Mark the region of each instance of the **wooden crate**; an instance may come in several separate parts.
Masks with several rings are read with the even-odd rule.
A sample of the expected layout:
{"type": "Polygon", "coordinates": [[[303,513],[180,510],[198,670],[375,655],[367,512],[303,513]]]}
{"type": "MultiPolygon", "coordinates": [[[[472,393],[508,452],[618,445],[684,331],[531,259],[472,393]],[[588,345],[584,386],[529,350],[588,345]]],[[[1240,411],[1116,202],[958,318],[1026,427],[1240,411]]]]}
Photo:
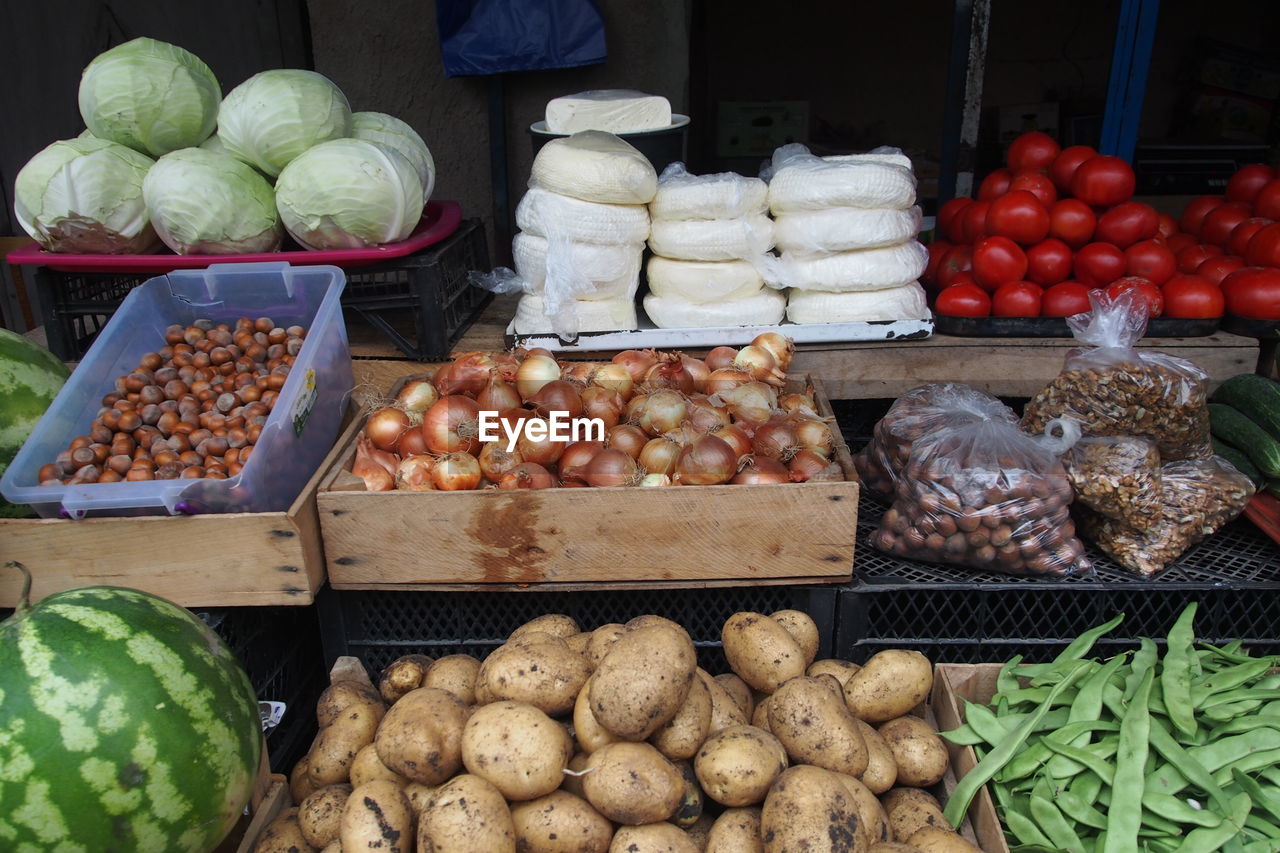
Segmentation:
{"type": "MultiPolygon", "coordinates": [[[[359,426],[353,420],[293,504],[285,512],[69,519],[0,519],[0,565],[12,560],[23,563],[32,574],[31,601],[74,587],[100,584],[138,588],[187,607],[309,605],[326,578],[316,503],[317,488],[337,454],[359,426]]],[[[16,607],[21,591],[22,575],[15,571],[0,571],[0,607],[16,607]]]]}
{"type": "MultiPolygon", "coordinates": [[[[837,457],[845,478],[841,481],[763,486],[710,486],[691,488],[612,488],[452,492],[369,492],[350,472],[357,436],[350,434],[316,495],[329,582],[336,589],[433,589],[588,588],[840,582],[851,579],[856,535],[858,485],[848,450],[841,447],[837,457]]],[[[413,362],[382,362],[377,369],[356,367],[357,380],[387,389],[394,369],[403,376],[421,372],[423,365],[413,362]]],[[[832,416],[826,395],[814,380],[820,413],[832,416]]],[[[800,390],[808,377],[790,376],[791,388],[800,390]]]]}

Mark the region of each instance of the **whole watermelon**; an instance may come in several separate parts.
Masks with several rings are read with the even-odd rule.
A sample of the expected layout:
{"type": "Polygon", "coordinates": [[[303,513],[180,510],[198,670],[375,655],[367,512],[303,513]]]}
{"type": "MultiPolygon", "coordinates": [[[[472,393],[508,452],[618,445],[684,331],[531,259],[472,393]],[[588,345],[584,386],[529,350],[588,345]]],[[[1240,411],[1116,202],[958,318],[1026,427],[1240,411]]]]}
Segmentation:
{"type": "MultiPolygon", "coordinates": [[[[67,367],[51,353],[22,336],[0,327],[0,477],[4,472],[62,386],[69,374],[67,367]]],[[[11,504],[0,498],[0,517],[20,517],[31,514],[27,507],[11,504]]]]}
{"type": "Polygon", "coordinates": [[[22,606],[0,625],[0,850],[128,853],[213,850],[227,834],[247,805],[261,756],[261,731],[255,695],[245,674],[219,637],[189,612],[161,598],[136,590],[102,586],[74,589],[46,597],[33,606],[22,606]]]}

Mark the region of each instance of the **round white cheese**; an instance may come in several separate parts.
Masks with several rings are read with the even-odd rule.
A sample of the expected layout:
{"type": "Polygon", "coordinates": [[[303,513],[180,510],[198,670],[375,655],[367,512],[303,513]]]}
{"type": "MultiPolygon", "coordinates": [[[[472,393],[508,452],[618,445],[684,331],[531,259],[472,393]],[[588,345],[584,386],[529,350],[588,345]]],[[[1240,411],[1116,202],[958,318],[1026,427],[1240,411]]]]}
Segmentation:
{"type": "Polygon", "coordinates": [[[759,273],[751,263],[743,260],[708,262],[675,260],[653,255],[648,260],[646,269],[649,291],[660,297],[676,297],[695,303],[704,303],[741,298],[759,293],[764,285],[759,273]]]}
{"type": "Polygon", "coordinates": [[[743,218],[703,220],[652,220],[648,246],[655,254],[674,259],[701,261],[722,261],[748,258],[764,254],[773,247],[773,222],[766,216],[760,214],[743,218]]]}
{"type": "Polygon", "coordinates": [[[885,321],[911,319],[926,319],[930,317],[926,294],[917,281],[902,286],[880,290],[842,293],[811,290],[790,290],[786,313],[791,322],[800,324],[885,321]]]}
{"type": "Polygon", "coordinates": [[[917,280],[927,266],[928,250],[916,240],[893,246],[844,252],[814,257],[795,256],[784,252],[778,265],[780,282],[792,288],[838,292],[880,290],[903,285],[917,280]]]}
{"type": "Polygon", "coordinates": [[[557,237],[583,243],[606,244],[643,244],[649,236],[649,216],[647,208],[643,205],[601,204],[552,193],[538,187],[530,187],[516,207],[516,224],[523,232],[544,238],[557,237]]]}
{"type": "Polygon", "coordinates": [[[656,219],[673,220],[700,219],[733,219],[763,214],[767,206],[767,186],[762,179],[742,176],[733,172],[703,175],[691,175],[681,163],[673,163],[667,167],[659,178],[657,192],[649,207],[651,216],[656,219]]]}
{"type": "Polygon", "coordinates": [[[691,328],[748,325],[775,325],[781,322],[785,311],[786,297],[780,292],[770,289],[765,289],[752,296],[712,303],[696,303],[677,297],[670,296],[664,297],[651,293],[644,297],[644,308],[650,320],[659,328],[691,328]]]}
{"type": "MultiPolygon", "coordinates": [[[[598,301],[573,301],[569,303],[569,310],[576,314],[578,332],[622,330],[632,330],[638,327],[636,305],[632,298],[598,301]]],[[[542,297],[532,294],[526,294],[519,300],[514,321],[514,333],[519,334],[555,333],[553,319],[545,315],[545,305],[542,297]]]]}
{"type": "Polygon", "coordinates": [[[775,173],[770,183],[768,197],[770,209],[775,215],[788,212],[843,207],[906,209],[916,202],[916,180],[910,168],[877,159],[857,158],[853,159],[839,159],[831,160],[814,157],[799,157],[789,161],[775,173]]]}
{"type": "Polygon", "coordinates": [[[615,135],[601,131],[587,130],[568,137],[549,140],[538,152],[532,165],[530,185],[585,201],[608,204],[649,204],[657,190],[657,177],[654,167],[641,152],[615,135]]]}
{"type": "Polygon", "coordinates": [[[513,238],[512,251],[516,272],[529,286],[529,293],[542,294],[549,278],[559,280],[575,298],[586,300],[607,300],[633,296],[637,288],[643,253],[643,245],[610,245],[572,242],[563,240],[550,241],[531,234],[519,233],[513,238]]]}
{"type": "Polygon", "coordinates": [[[797,256],[809,256],[861,249],[884,247],[915,239],[919,232],[922,220],[921,207],[914,206],[905,210],[881,209],[865,209],[846,207],[812,211],[797,211],[778,215],[774,222],[775,245],[781,250],[797,256]]]}

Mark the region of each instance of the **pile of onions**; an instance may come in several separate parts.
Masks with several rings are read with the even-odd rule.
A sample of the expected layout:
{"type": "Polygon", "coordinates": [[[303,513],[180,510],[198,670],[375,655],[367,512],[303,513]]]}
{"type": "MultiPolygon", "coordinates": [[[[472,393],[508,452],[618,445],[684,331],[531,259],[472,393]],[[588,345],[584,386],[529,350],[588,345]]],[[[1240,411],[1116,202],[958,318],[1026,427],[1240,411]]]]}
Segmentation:
{"type": "Polygon", "coordinates": [[[429,377],[417,376],[403,382],[393,397],[374,406],[357,444],[352,470],[370,490],[461,491],[485,488],[514,489],[792,483],[840,475],[834,460],[838,437],[831,424],[819,415],[812,393],[780,393],[795,348],[787,337],[767,332],[740,349],[716,347],[703,360],[684,354],[630,349],[606,361],[561,362],[545,349],[464,353],[429,377]],[[581,430],[569,439],[549,434],[551,424],[570,424],[579,418],[599,421],[602,431],[581,430]],[[547,434],[531,436],[530,426],[547,434]]]}

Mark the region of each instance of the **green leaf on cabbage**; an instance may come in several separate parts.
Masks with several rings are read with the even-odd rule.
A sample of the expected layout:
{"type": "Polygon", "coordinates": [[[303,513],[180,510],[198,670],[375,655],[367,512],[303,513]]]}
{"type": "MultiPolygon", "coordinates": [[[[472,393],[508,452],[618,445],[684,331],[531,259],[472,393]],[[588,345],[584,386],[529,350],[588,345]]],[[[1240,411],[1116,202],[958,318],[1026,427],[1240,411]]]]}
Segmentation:
{"type": "Polygon", "coordinates": [[[301,69],[276,69],[258,73],[236,87],[224,98],[218,113],[218,134],[227,152],[273,178],[296,157],[319,143],[350,136],[352,123],[349,103],[339,88],[321,74],[301,69]]]}
{"type": "Polygon", "coordinates": [[[428,147],[422,138],[409,124],[389,114],[371,111],[353,113],[352,137],[392,147],[406,157],[414,167],[423,186],[424,202],[430,199],[435,184],[435,165],[428,147]]]}

